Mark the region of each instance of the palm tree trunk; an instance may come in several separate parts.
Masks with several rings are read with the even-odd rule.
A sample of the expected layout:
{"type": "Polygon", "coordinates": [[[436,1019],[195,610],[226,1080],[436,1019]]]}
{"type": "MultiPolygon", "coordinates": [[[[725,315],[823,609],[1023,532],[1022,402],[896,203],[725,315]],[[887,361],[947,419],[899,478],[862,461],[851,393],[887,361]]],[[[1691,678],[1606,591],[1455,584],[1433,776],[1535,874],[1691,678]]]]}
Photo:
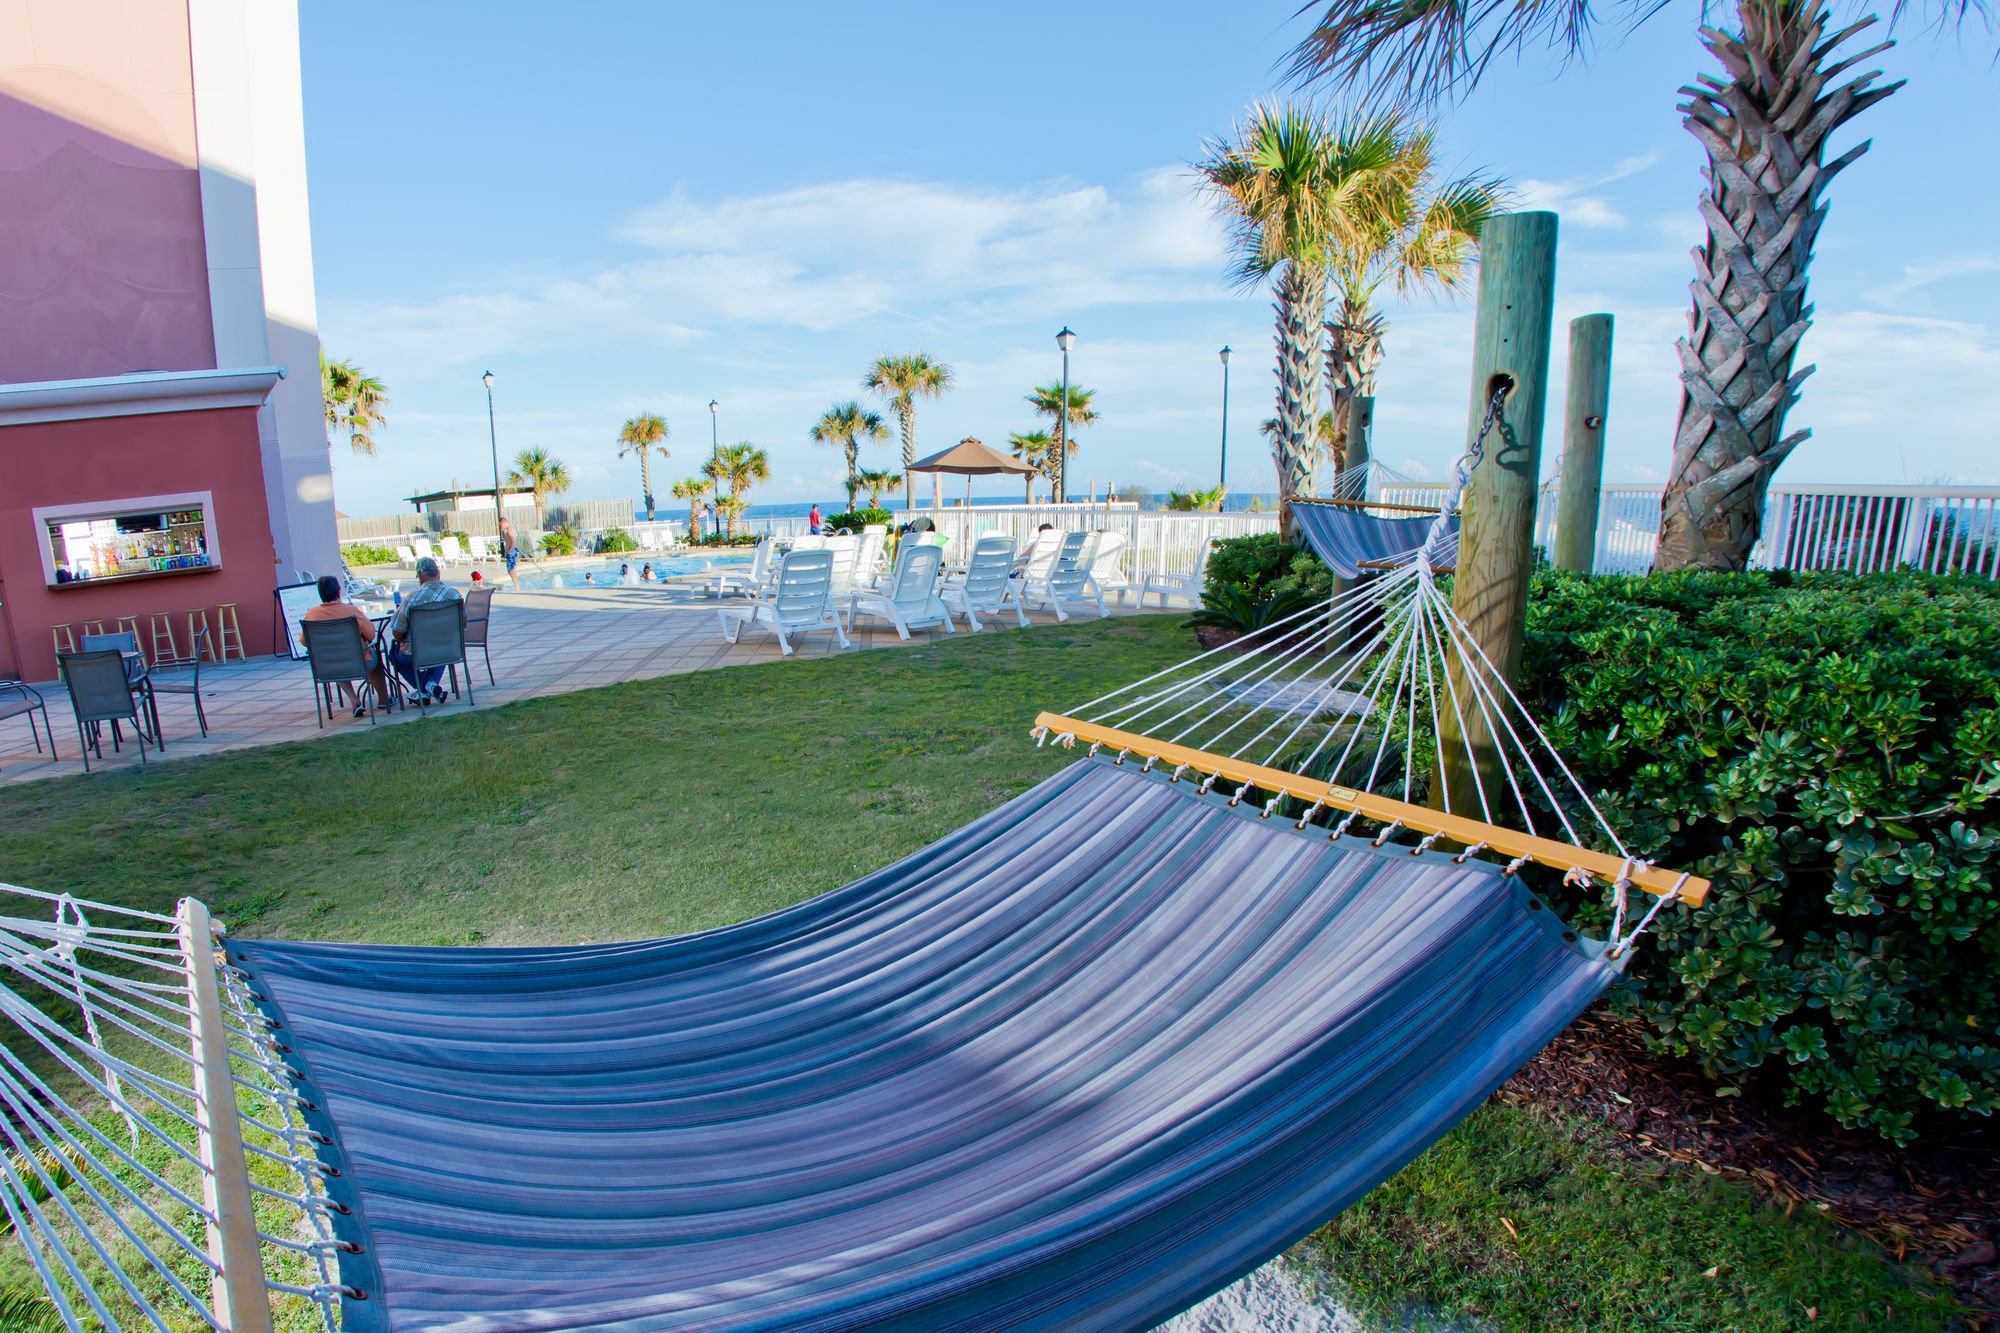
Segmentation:
{"type": "Polygon", "coordinates": [[[1344,297],[1333,317],[1326,321],[1326,376],[1334,426],[1331,448],[1338,467],[1344,470],[1357,465],[1357,460],[1348,457],[1346,439],[1350,400],[1358,396],[1373,396],[1383,354],[1386,319],[1365,303],[1344,297]]]}
{"type": "Polygon", "coordinates": [[[914,424],[914,404],[900,397],[894,402],[901,437],[906,495],[906,510],[913,508],[913,481],[909,469],[916,460],[914,424]]]}
{"type": "Polygon", "coordinates": [[[847,509],[851,512],[855,507],[855,500],[858,484],[858,443],[850,439],[846,446],[847,474],[846,486],[847,496],[847,509]]]}
{"type": "Polygon", "coordinates": [[[1277,442],[1280,526],[1285,539],[1296,546],[1303,540],[1292,511],[1293,497],[1310,493],[1317,460],[1312,434],[1318,399],[1318,336],[1325,299],[1324,276],[1288,262],[1276,282],[1277,416],[1279,431],[1277,442]]]}
{"type": "Polygon", "coordinates": [[[649,460],[646,452],[642,451],[639,456],[642,475],[642,488],[646,518],[649,523],[653,520],[654,506],[654,498],[650,480],[649,460]]]}
{"type": "Polygon", "coordinates": [[[1829,93],[1823,90],[1839,73],[1889,45],[1829,63],[1837,47],[1875,22],[1869,18],[1827,38],[1828,11],[1783,0],[1743,0],[1741,36],[1703,27],[1703,42],[1730,74],[1728,81],[1701,74],[1698,86],[1683,87],[1685,126],[1707,149],[1706,189],[1699,203],[1709,234],[1696,259],[1688,336],[1678,341],[1684,385],[1670,477],[1664,495],[1655,569],[1743,570],[1759,535],[1763,503],[1773,472],[1810,432],[1783,433],[1784,418],[1813,366],[1793,371],[1794,351],[1812,322],[1806,284],[1815,239],[1827,213],[1821,196],[1832,178],[1869,148],[1866,140],[1828,164],[1821,161],[1831,131],[1903,85],[1869,88],[1880,72],[1867,73],[1829,93]]]}

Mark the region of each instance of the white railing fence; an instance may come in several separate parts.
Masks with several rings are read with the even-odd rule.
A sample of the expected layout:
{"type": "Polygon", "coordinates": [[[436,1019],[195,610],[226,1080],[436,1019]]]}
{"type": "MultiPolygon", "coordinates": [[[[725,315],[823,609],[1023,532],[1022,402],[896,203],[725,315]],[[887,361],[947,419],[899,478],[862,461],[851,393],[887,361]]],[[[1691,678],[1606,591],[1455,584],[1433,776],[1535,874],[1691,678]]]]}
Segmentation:
{"type": "Polygon", "coordinates": [[[1019,545],[1030,541],[1045,523],[1059,530],[1107,531],[1127,539],[1120,565],[1127,579],[1136,582],[1148,574],[1185,575],[1194,572],[1209,541],[1277,530],[1276,512],[1203,513],[1142,512],[1127,504],[1070,504],[957,507],[920,511],[946,538],[947,560],[966,559],[979,536],[996,532],[1012,536],[1019,545]]]}

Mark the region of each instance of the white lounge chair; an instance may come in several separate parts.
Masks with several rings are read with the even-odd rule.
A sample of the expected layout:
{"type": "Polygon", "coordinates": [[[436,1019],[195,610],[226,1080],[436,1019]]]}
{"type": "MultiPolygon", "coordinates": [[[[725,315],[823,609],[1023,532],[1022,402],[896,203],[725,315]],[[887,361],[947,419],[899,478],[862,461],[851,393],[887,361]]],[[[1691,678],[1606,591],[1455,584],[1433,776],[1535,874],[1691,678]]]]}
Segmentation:
{"type": "Polygon", "coordinates": [[[1163,573],[1149,573],[1142,579],[1138,594],[1138,605],[1143,608],[1148,595],[1158,593],[1161,607],[1166,610],[1169,597],[1180,598],[1191,607],[1198,608],[1202,605],[1202,594],[1205,581],[1205,570],[1211,544],[1204,540],[1192,572],[1185,575],[1175,575],[1163,573]]]}
{"type": "Polygon", "coordinates": [[[966,574],[946,585],[939,597],[948,607],[964,615],[975,633],[984,628],[979,619],[981,613],[998,618],[1011,605],[1020,626],[1029,624],[1019,596],[1019,580],[1012,577],[1015,549],[1013,539],[1005,534],[989,533],[977,539],[966,574]]]}
{"type": "Polygon", "coordinates": [[[1123,605],[1126,593],[1137,590],[1124,573],[1123,560],[1129,540],[1121,533],[1102,531],[1096,534],[1096,542],[1090,554],[1089,576],[1093,591],[1101,598],[1106,594],[1114,594],[1117,605],[1123,605]]]}
{"type": "Polygon", "coordinates": [[[395,548],[398,559],[399,566],[403,568],[413,568],[418,557],[411,545],[399,545],[395,548]]]}
{"type": "Polygon", "coordinates": [[[777,554],[774,540],[768,538],[756,546],[750,567],[746,572],[729,569],[716,569],[706,595],[718,598],[737,592],[747,596],[756,596],[770,581],[772,563],[777,554]]]}
{"type": "Polygon", "coordinates": [[[1062,549],[1065,539],[1069,534],[1053,529],[1037,532],[1025,554],[1018,558],[1017,571],[1023,579],[1042,581],[1046,579],[1062,549]]]}
{"type": "Polygon", "coordinates": [[[938,595],[937,586],[943,553],[940,547],[910,543],[899,554],[895,567],[879,590],[856,589],[850,601],[848,625],[851,630],[855,615],[868,614],[890,621],[904,641],[910,639],[910,630],[943,626],[947,633],[955,633],[950,612],[938,595]]]}
{"type": "Polygon", "coordinates": [[[430,540],[425,537],[418,537],[413,539],[413,545],[418,558],[430,558],[444,563],[439,557],[430,540]]]}
{"type": "Polygon", "coordinates": [[[844,534],[825,538],[825,548],[834,558],[832,579],[831,598],[836,605],[848,604],[857,590],[862,543],[860,535],[844,534]]]}
{"type": "Polygon", "coordinates": [[[438,556],[442,563],[449,565],[469,563],[471,557],[462,549],[456,536],[446,535],[439,540],[438,556]]]}
{"type": "Polygon", "coordinates": [[[1088,532],[1065,533],[1061,547],[1048,574],[1042,579],[1024,578],[1020,596],[1027,608],[1050,611],[1060,623],[1068,621],[1065,603],[1094,603],[1101,619],[1109,615],[1100,597],[1090,585],[1090,550],[1096,534],[1088,532]]]}
{"type": "Polygon", "coordinates": [[[789,657],[794,650],[789,636],[830,628],[843,649],[850,645],[829,595],[832,586],[834,554],[825,550],[789,551],[780,562],[773,588],[767,597],[753,597],[748,605],[719,610],[723,634],[728,643],[737,643],[743,626],[760,623],[769,627],[779,642],[782,654],[789,657]]]}
{"type": "Polygon", "coordinates": [[[866,525],[860,535],[860,548],[856,568],[857,586],[874,586],[881,576],[889,572],[889,566],[885,556],[887,525],[866,525]]]}
{"type": "Polygon", "coordinates": [[[467,544],[469,558],[475,562],[482,562],[491,560],[496,558],[487,546],[487,538],[477,535],[468,535],[467,544]]]}

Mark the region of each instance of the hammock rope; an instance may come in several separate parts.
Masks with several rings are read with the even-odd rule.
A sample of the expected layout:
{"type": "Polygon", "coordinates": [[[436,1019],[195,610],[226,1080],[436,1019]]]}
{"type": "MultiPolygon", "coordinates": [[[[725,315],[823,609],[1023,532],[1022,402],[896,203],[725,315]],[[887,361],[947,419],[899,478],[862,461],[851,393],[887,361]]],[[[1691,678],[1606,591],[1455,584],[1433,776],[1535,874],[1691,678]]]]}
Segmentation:
{"type": "Polygon", "coordinates": [[[1457,612],[1437,579],[1456,558],[1459,510],[1491,433],[1508,429],[1501,411],[1508,389],[1496,385],[1472,440],[1453,468],[1442,502],[1406,563],[1245,636],[1068,709],[1038,716],[1035,735],[1102,745],[1206,775],[1204,790],[1220,779],[1264,792],[1274,807],[1291,799],[1312,804],[1308,820],[1333,809],[1344,812],[1336,837],[1358,816],[1383,825],[1383,835],[1413,833],[1422,851],[1445,839],[1510,860],[1510,869],[1532,860],[1622,895],[1626,883],[1692,906],[1704,900],[1708,881],[1651,866],[1633,856],[1594,798],[1457,612]]]}

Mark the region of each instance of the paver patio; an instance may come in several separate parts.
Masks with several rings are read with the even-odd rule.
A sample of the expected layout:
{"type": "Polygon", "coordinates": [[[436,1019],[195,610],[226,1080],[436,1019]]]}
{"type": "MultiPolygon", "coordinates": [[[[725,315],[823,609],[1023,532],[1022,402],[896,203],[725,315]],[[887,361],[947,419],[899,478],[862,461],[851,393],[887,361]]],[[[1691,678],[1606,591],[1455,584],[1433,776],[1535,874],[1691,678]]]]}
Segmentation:
{"type": "MultiPolygon", "coordinates": [[[[477,706],[704,669],[782,660],[776,639],[761,627],[745,630],[740,644],[727,644],[720,633],[717,609],[743,599],[713,600],[684,583],[654,587],[575,588],[549,591],[504,591],[494,599],[491,650],[495,686],[489,686],[479,650],[471,650],[477,706]]],[[[337,733],[371,724],[342,710],[323,728],[318,727],[306,663],[268,656],[202,667],[202,699],[210,734],[202,738],[189,696],[161,694],[158,702],[167,748],[147,753],[148,763],[337,733]]],[[[24,717],[0,720],[0,785],[84,771],[66,690],[54,682],[41,686],[61,759],[36,752],[24,717]]],[[[862,616],[849,634],[855,651],[901,644],[892,625],[862,616]]],[[[91,772],[141,763],[131,739],[114,755],[107,733],[103,763],[92,757],[91,772]]],[[[826,632],[794,642],[798,657],[840,651],[826,632]]],[[[1031,628],[1020,631],[1010,613],[999,630],[988,617],[986,633],[1015,633],[1054,623],[1052,615],[1031,613],[1031,628]]],[[[376,715],[377,726],[420,721],[422,710],[376,715]]],[[[912,642],[946,638],[941,630],[913,632],[912,642]]],[[[461,697],[438,709],[445,714],[467,706],[461,697]]],[[[188,672],[175,670],[162,678],[184,682],[188,672]]],[[[1133,614],[1133,609],[1110,607],[1113,614],[1133,614]]]]}

